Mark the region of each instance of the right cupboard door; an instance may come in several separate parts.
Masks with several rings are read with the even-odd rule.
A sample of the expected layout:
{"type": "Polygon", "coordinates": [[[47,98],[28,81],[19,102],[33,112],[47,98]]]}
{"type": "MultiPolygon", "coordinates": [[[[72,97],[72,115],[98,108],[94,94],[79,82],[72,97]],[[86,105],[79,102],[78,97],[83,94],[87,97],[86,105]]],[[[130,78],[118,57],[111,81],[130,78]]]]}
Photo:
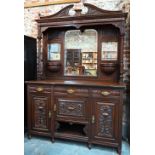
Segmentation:
{"type": "Polygon", "coordinates": [[[105,143],[111,143],[115,144],[118,142],[119,134],[119,102],[118,100],[110,99],[95,99],[93,104],[94,108],[93,106],[92,124],[93,128],[92,129],[92,138],[95,142],[100,144],[105,143]]]}

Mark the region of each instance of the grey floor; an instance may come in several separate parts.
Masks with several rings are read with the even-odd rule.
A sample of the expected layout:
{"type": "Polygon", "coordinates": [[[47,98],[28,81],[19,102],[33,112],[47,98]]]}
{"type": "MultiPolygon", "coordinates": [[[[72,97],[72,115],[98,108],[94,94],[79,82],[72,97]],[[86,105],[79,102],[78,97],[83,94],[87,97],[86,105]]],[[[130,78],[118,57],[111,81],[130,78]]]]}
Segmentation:
{"type": "MultiPolygon", "coordinates": [[[[115,149],[111,148],[109,148],[97,145],[93,145],[91,150],[88,149],[86,143],[82,143],[71,141],[57,140],[53,143],[47,138],[43,138],[33,137],[30,139],[29,140],[26,136],[24,139],[24,155],[117,155],[117,153],[115,149]]],[[[124,141],[122,141],[122,155],[130,155],[130,148],[128,143],[124,141]]]]}

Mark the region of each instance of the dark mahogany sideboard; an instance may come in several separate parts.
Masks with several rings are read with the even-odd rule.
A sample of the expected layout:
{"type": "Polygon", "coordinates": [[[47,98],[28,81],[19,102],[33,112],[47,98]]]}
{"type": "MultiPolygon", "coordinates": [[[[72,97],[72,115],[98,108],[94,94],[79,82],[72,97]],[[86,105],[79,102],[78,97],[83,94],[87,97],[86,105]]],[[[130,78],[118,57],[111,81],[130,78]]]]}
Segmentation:
{"type": "Polygon", "coordinates": [[[32,134],[47,136],[51,137],[52,141],[54,141],[54,138],[62,138],[80,141],[88,142],[90,148],[92,144],[98,144],[116,147],[120,153],[121,145],[121,138],[122,116],[122,109],[123,95],[124,85],[104,83],[103,82],[85,81],[53,81],[31,81],[27,82],[28,86],[28,117],[29,127],[28,132],[29,136],[32,134]]]}
{"type": "Polygon", "coordinates": [[[29,81],[26,82],[27,86],[28,112],[28,135],[40,135],[50,137],[53,142],[55,138],[60,138],[74,140],[88,143],[88,147],[91,148],[91,144],[99,144],[105,146],[109,146],[117,148],[119,154],[121,154],[122,124],[122,112],[123,96],[125,88],[126,87],[123,82],[123,63],[124,41],[125,25],[126,13],[119,11],[113,11],[103,10],[87,3],[80,7],[70,5],[64,8],[54,15],[46,16],[41,16],[36,21],[38,24],[38,35],[37,76],[37,80],[29,81]]]}

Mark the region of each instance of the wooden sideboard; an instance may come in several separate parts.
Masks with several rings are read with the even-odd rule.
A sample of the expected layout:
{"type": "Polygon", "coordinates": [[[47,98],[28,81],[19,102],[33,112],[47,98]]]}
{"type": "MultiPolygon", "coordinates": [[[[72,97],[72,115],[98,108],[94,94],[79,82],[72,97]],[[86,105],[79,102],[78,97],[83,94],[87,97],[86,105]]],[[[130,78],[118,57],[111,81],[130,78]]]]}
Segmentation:
{"type": "Polygon", "coordinates": [[[27,81],[28,103],[28,135],[40,135],[50,137],[53,142],[55,138],[60,138],[86,142],[88,143],[88,147],[91,148],[91,144],[100,144],[105,146],[109,146],[117,148],[119,154],[121,154],[122,116],[123,95],[125,87],[123,83],[123,61],[125,24],[126,14],[121,11],[113,11],[103,10],[86,3],[81,9],[70,5],[64,8],[54,15],[46,16],[41,16],[36,20],[38,25],[38,32],[37,43],[38,47],[37,58],[37,80],[33,81],[27,81]]]}
{"type": "Polygon", "coordinates": [[[55,80],[49,81],[42,80],[44,81],[27,81],[28,89],[27,87],[28,95],[28,135],[31,136],[32,134],[37,135],[41,135],[50,137],[53,142],[55,138],[61,138],[79,141],[87,142],[90,149],[92,144],[99,144],[107,146],[111,146],[117,148],[119,153],[121,152],[121,139],[122,117],[122,111],[123,93],[125,86],[122,84],[117,84],[89,81],[71,81],[55,80]]]}

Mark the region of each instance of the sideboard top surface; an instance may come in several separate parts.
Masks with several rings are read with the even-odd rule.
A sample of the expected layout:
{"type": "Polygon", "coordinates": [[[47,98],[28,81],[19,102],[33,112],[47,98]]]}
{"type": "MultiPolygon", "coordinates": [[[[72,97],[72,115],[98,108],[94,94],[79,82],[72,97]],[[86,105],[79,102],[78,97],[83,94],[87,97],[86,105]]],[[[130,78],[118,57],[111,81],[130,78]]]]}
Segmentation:
{"type": "Polygon", "coordinates": [[[103,82],[99,81],[98,81],[78,80],[37,80],[37,81],[35,80],[33,81],[26,81],[27,84],[41,84],[56,85],[63,85],[78,86],[92,86],[101,87],[105,87],[120,88],[124,89],[126,87],[125,84],[121,83],[103,82]]]}

